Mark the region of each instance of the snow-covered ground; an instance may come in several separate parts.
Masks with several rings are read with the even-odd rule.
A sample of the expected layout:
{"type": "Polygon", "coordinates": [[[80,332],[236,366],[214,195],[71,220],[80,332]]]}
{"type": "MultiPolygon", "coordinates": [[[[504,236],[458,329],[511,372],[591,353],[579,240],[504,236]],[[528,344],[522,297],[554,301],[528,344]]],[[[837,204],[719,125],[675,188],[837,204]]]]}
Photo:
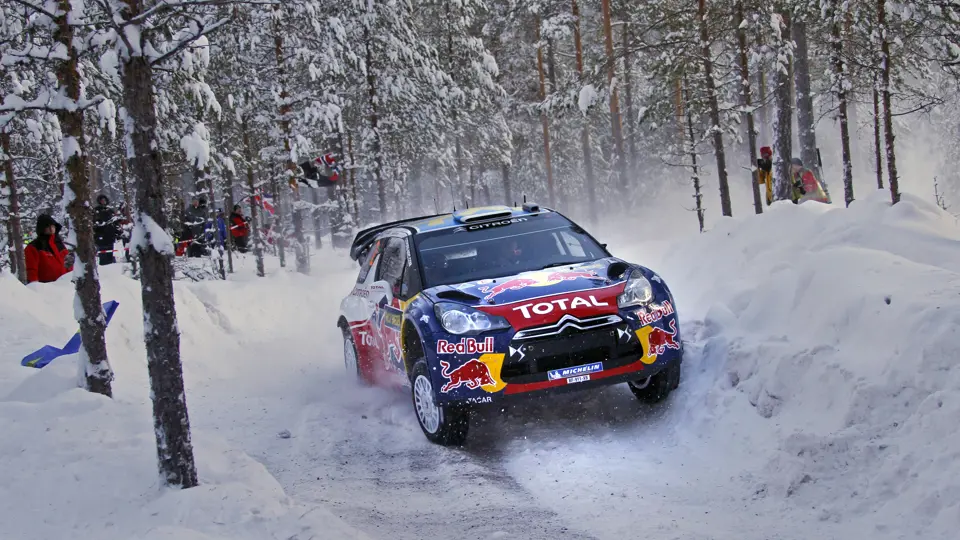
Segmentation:
{"type": "Polygon", "coordinates": [[[179,283],[176,289],[187,388],[201,487],[180,492],[158,488],[137,283],[120,274],[118,265],[101,269],[105,299],[121,302],[108,331],[108,346],[117,376],[114,401],[75,390],[76,358],[63,357],[41,371],[19,366],[21,357],[45,344],[62,346],[75,331],[70,281],[25,287],[5,275],[0,281],[0,525],[3,538],[345,539],[522,538],[668,539],[953,538],[960,527],[960,435],[953,429],[960,414],[960,230],[954,217],[910,195],[892,209],[880,191],[850,207],[779,204],[760,216],[721,220],[704,236],[655,231],[639,217],[633,235],[599,233],[617,255],[651,266],[672,286],[688,345],[682,386],[664,405],[643,406],[623,387],[553,397],[479,414],[465,449],[437,448],[422,436],[405,393],[358,387],[343,371],[335,308],[355,278],[354,264],[339,253],[319,252],[310,278],[272,266],[266,279],[256,279],[249,259],[225,282],[179,283]]]}

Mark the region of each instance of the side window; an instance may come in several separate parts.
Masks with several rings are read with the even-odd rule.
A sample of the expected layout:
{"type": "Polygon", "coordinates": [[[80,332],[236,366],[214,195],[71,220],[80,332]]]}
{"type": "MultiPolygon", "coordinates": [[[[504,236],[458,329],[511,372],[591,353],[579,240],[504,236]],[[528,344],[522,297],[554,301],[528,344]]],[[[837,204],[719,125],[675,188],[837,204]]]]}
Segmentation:
{"type": "Polygon", "coordinates": [[[561,231],[560,233],[561,239],[567,250],[570,254],[576,257],[586,257],[586,253],[582,245],[577,238],[566,231],[561,231]]]}
{"type": "Polygon", "coordinates": [[[406,259],[406,267],[403,280],[401,292],[401,297],[406,299],[421,291],[422,286],[420,280],[420,276],[419,272],[413,265],[413,260],[411,248],[412,240],[409,236],[408,238],[404,239],[406,259]]]}
{"type": "Polygon", "coordinates": [[[380,263],[377,270],[377,280],[382,280],[387,282],[392,288],[394,295],[401,295],[401,285],[403,278],[404,271],[407,267],[406,260],[406,251],[403,239],[397,238],[388,238],[384,247],[380,263]]]}
{"type": "Polygon", "coordinates": [[[357,283],[365,283],[368,276],[376,261],[377,257],[380,253],[383,240],[376,241],[361,258],[362,263],[361,264],[360,272],[358,276],[357,283]]]}

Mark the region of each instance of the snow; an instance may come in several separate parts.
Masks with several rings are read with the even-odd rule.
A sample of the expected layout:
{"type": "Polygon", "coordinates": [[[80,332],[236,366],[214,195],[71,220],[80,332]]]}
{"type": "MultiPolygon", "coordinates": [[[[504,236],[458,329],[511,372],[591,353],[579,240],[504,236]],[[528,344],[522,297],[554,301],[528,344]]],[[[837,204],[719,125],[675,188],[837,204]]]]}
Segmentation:
{"type": "Polygon", "coordinates": [[[66,164],[72,157],[81,155],[81,150],[79,141],[75,137],[67,136],[62,139],[62,155],[63,163],[66,164]]]}
{"type": "Polygon", "coordinates": [[[40,371],[19,366],[19,358],[47,343],[60,346],[75,332],[70,281],[24,287],[7,274],[0,275],[0,345],[7,355],[0,365],[0,519],[9,538],[365,538],[623,538],[635,536],[640,520],[645,538],[695,540],[757,538],[953,538],[960,523],[960,437],[954,428],[960,408],[960,231],[954,217],[907,193],[894,208],[882,191],[862,195],[848,210],[839,205],[777,203],[760,216],[718,219],[703,236],[663,227],[659,237],[638,241],[635,226],[595,231],[619,256],[648,265],[673,289],[687,350],[681,387],[664,405],[640,405],[623,385],[587,393],[565,394],[477,414],[465,449],[446,449],[428,443],[418,429],[408,393],[357,386],[343,371],[336,307],[356,279],[356,266],[341,253],[314,253],[313,276],[303,276],[268,259],[268,277],[255,278],[252,257],[235,254],[236,272],[226,281],[175,284],[188,405],[201,486],[179,492],[158,486],[145,359],[139,283],[121,274],[119,264],[100,268],[104,299],[121,303],[106,335],[115,376],[113,401],[76,389],[76,356],[58,359],[40,371]]]}
{"type": "Polygon", "coordinates": [[[589,108],[596,102],[598,95],[596,88],[591,84],[587,84],[580,90],[578,104],[580,109],[583,114],[586,114],[589,108]]]}
{"type": "Polygon", "coordinates": [[[209,133],[206,127],[201,121],[193,125],[193,130],[188,134],[181,137],[180,146],[185,153],[187,162],[192,164],[199,170],[203,170],[206,166],[210,158],[209,133]]]}
{"type": "Polygon", "coordinates": [[[145,249],[151,245],[160,253],[171,255],[175,255],[175,250],[173,240],[168,233],[153,220],[150,216],[145,213],[141,212],[138,219],[135,220],[133,229],[131,233],[131,239],[129,247],[132,250],[139,248],[145,249]]]}

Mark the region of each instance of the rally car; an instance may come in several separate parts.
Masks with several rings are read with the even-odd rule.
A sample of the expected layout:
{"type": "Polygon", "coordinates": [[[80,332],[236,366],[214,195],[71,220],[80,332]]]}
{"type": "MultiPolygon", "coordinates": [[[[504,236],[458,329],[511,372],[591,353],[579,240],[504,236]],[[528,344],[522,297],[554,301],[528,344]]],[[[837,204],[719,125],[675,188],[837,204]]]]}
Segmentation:
{"type": "Polygon", "coordinates": [[[341,303],[339,322],[342,334],[346,368],[367,384],[410,387],[419,425],[430,442],[458,446],[466,441],[470,409],[515,398],[565,390],[577,390],[625,382],[639,399],[657,403],[679,386],[683,348],[674,300],[664,281],[649,268],[619,260],[582,228],[558,212],[526,202],[522,207],[490,206],[387,223],[358,232],[349,253],[361,265],[355,287],[341,303]]]}

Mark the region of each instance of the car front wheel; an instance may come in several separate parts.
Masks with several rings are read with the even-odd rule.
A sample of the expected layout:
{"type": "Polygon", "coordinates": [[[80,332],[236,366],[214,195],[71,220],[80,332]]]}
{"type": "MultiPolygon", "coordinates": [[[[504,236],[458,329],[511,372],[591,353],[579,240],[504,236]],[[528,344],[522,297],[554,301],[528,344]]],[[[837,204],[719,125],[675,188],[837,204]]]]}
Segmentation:
{"type": "Polygon", "coordinates": [[[438,403],[435,393],[425,360],[420,360],[415,363],[413,370],[412,393],[413,402],[418,421],[423,432],[430,441],[445,446],[461,446],[466,440],[469,422],[469,411],[461,406],[438,403]]]}
{"type": "Polygon", "coordinates": [[[657,403],[665,399],[675,389],[679,386],[681,371],[681,364],[679,360],[674,360],[666,367],[656,374],[650,377],[636,381],[631,381],[627,383],[635,397],[640,400],[649,403],[657,403]]]}
{"type": "Polygon", "coordinates": [[[345,369],[349,375],[355,376],[360,382],[365,382],[360,365],[359,357],[354,340],[349,330],[345,328],[342,329],[343,335],[343,352],[345,369]]]}

